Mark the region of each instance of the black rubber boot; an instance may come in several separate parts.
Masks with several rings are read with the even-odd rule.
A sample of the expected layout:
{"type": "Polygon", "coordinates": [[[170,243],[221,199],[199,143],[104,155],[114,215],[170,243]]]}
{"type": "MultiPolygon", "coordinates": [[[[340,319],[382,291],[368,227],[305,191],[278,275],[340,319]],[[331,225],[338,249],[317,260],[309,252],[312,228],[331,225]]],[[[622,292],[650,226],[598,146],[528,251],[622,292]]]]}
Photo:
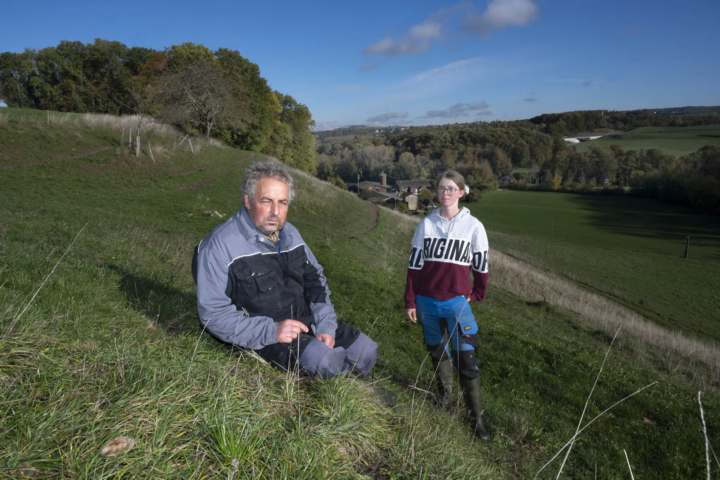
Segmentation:
{"type": "Polygon", "coordinates": [[[433,358],[433,366],[437,383],[438,393],[436,399],[438,407],[445,409],[451,404],[452,400],[453,368],[452,362],[448,359],[445,359],[439,362],[433,358]]]}
{"type": "Polygon", "coordinates": [[[490,437],[482,422],[481,416],[483,411],[481,407],[481,396],[480,379],[478,377],[472,380],[471,381],[461,377],[460,382],[471,423],[474,429],[474,433],[485,441],[489,441],[490,437]]]}

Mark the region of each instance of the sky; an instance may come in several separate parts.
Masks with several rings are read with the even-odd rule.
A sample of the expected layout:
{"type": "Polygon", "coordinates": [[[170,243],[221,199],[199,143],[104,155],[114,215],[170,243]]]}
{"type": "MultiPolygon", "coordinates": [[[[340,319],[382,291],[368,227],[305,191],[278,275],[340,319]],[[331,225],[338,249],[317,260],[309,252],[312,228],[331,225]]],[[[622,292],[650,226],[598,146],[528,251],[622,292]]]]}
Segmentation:
{"type": "Polygon", "coordinates": [[[351,125],[418,125],[525,119],[544,113],[594,109],[621,110],[699,105],[720,105],[720,27],[720,2],[687,0],[479,0],[455,3],[428,0],[340,2],[305,2],[277,0],[273,2],[157,0],[110,2],[86,1],[4,0],[0,16],[0,52],[55,46],[63,39],[90,43],[96,38],[121,41],[124,45],[159,49],[186,42],[200,43],[213,50],[223,47],[233,49],[256,64],[273,89],[289,94],[309,108],[319,130],[351,125]]]}

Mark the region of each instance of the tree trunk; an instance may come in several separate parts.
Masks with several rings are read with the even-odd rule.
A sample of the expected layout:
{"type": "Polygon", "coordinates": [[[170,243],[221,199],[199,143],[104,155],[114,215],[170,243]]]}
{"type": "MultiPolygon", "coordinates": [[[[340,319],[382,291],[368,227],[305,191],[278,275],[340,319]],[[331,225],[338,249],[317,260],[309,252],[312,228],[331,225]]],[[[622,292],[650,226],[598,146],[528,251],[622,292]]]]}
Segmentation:
{"type": "Polygon", "coordinates": [[[136,157],[139,157],[140,155],[140,150],[141,146],[140,141],[140,126],[138,126],[136,140],[136,157]]]}
{"type": "Polygon", "coordinates": [[[154,164],[155,162],[154,155],[153,155],[151,143],[149,141],[148,144],[148,148],[149,154],[154,164]]]}

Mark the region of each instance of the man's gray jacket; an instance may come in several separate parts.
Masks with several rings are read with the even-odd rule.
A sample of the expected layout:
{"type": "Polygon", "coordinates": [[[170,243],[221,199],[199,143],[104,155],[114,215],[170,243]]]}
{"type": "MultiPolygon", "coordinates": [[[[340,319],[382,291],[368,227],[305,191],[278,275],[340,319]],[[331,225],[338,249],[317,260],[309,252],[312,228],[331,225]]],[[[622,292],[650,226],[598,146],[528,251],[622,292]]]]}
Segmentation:
{"type": "Polygon", "coordinates": [[[296,229],[288,222],[280,232],[280,241],[275,246],[256,229],[245,208],[241,208],[234,216],[211,232],[198,246],[196,273],[198,311],[202,327],[221,341],[256,350],[276,342],[277,322],[290,318],[299,320],[313,328],[315,335],[328,334],[336,336],[337,318],[322,269],[296,229]]]}

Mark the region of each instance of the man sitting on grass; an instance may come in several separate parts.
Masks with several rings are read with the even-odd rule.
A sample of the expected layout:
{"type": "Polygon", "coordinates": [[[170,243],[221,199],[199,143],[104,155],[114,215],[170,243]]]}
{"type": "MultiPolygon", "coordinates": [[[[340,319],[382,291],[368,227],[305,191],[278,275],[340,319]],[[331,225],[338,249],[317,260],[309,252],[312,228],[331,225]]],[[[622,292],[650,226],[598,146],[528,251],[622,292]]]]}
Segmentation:
{"type": "Polygon", "coordinates": [[[293,180],[285,166],[276,161],[259,161],[248,168],[241,189],[244,205],[233,217],[213,230],[197,247],[193,261],[193,273],[197,286],[197,300],[200,323],[213,337],[233,347],[252,349],[273,366],[283,370],[293,370],[298,367],[307,374],[326,379],[350,370],[364,377],[374,368],[377,358],[377,344],[364,334],[338,321],[322,269],[295,227],[285,221],[289,206],[294,196],[293,180]]]}

